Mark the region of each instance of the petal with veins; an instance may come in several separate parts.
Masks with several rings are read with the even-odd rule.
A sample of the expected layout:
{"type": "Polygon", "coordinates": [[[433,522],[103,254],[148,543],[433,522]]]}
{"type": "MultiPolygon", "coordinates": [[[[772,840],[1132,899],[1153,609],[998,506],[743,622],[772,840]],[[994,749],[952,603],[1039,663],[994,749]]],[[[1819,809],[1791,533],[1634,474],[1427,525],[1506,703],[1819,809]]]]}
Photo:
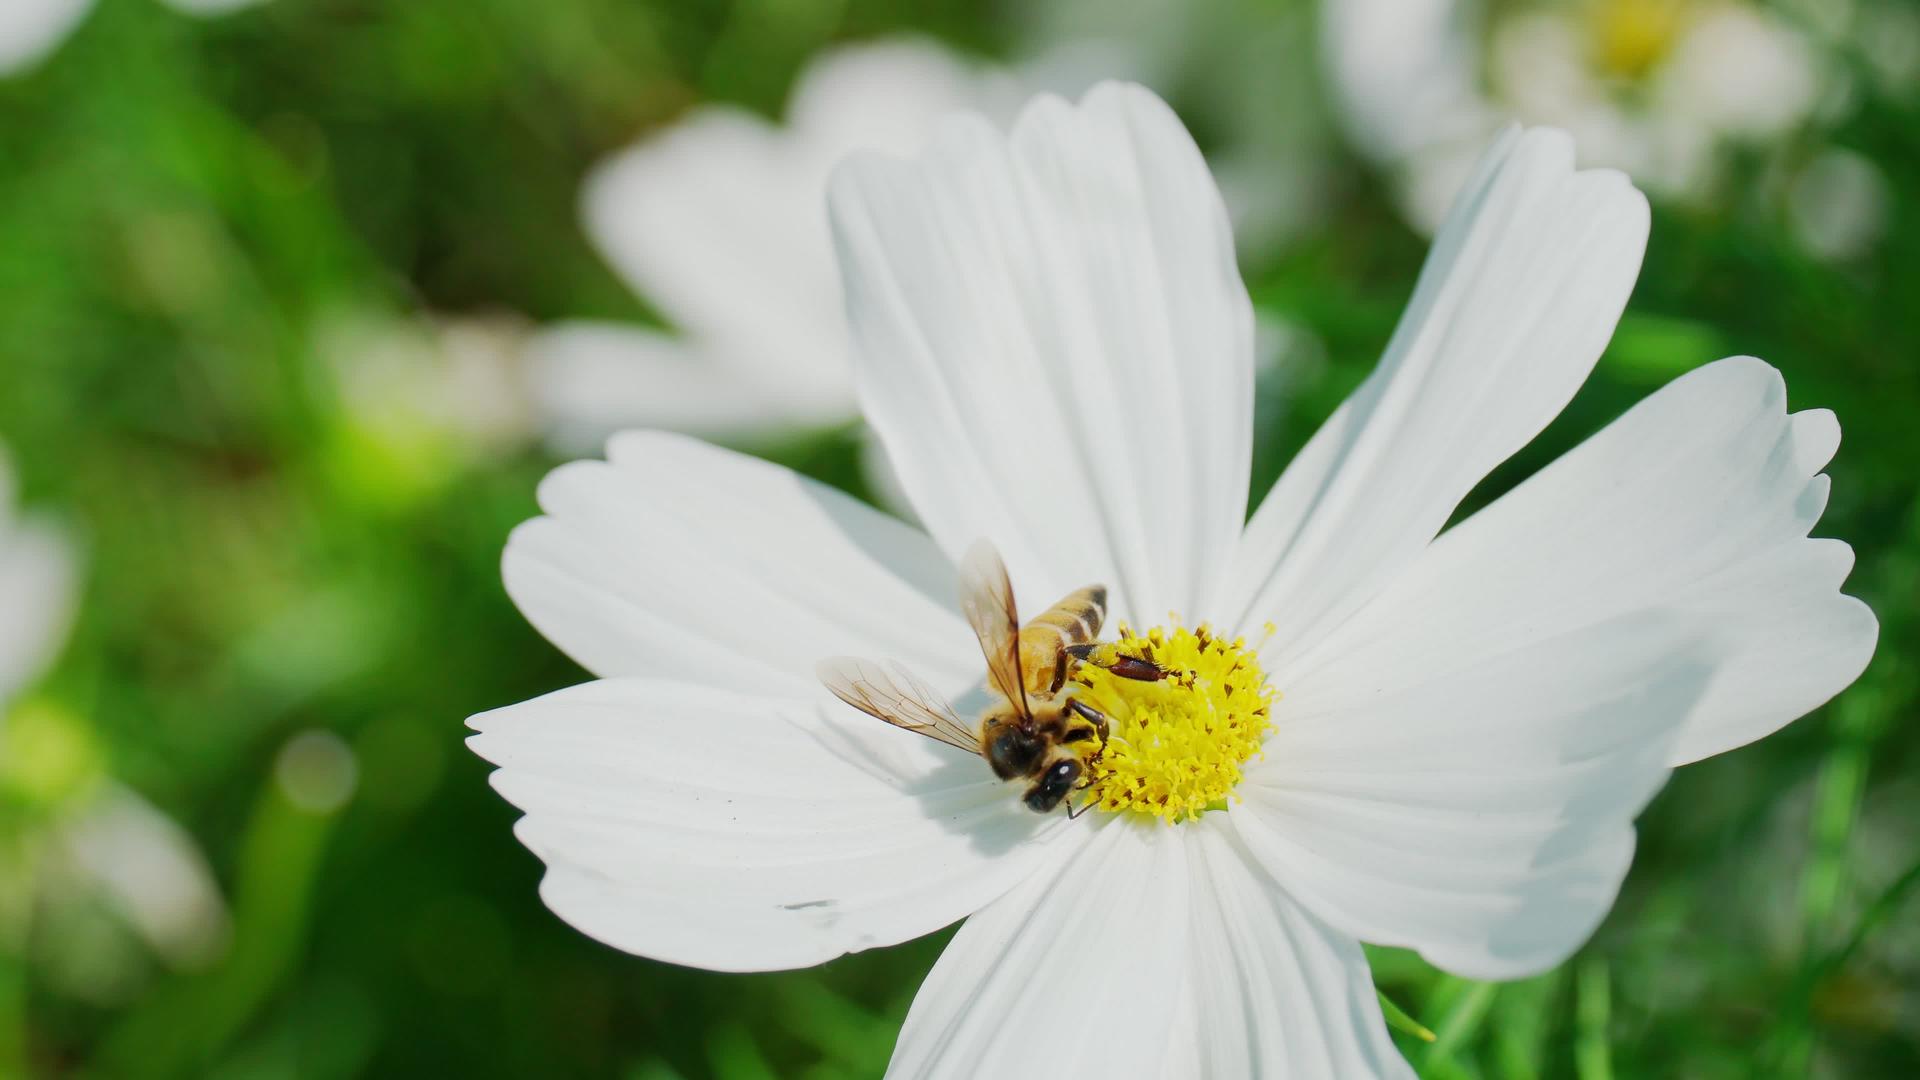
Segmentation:
{"type": "Polygon", "coordinates": [[[888,1070],[888,1077],[941,1078],[1038,1075],[1140,1076],[1143,1062],[1163,1061],[1171,1030],[1166,1015],[1181,984],[1189,893],[1187,844],[1173,830],[1117,819],[1093,823],[1092,836],[1075,852],[1052,859],[1051,864],[969,919],[949,945],[916,996],[888,1070]]]}
{"type": "MultiPolygon", "coordinates": [[[[1264,753],[1239,789],[1246,803],[1227,815],[1268,872],[1321,919],[1364,941],[1417,948],[1438,967],[1473,977],[1511,979],[1556,965],[1583,943],[1610,907],[1634,850],[1632,820],[1664,782],[1673,739],[1699,700],[1711,671],[1711,651],[1689,634],[1685,621],[1639,615],[1549,637],[1450,646],[1431,655],[1400,652],[1386,634],[1345,653],[1340,671],[1323,670],[1286,685],[1264,753]]],[[[1402,621],[1426,617],[1400,608],[1402,621]]]]}
{"type": "Polygon", "coordinates": [[[1196,823],[1189,859],[1192,866],[1192,939],[1188,948],[1187,996],[1192,1004],[1191,1041],[1157,1075],[1227,1077],[1410,1077],[1414,1075],[1387,1033],[1365,956],[1357,942],[1325,925],[1297,904],[1255,864],[1219,814],[1196,823]]]}
{"type": "Polygon", "coordinates": [[[1167,106],[1139,87],[1105,84],[1076,106],[1050,97],[1034,103],[1005,138],[978,118],[955,118],[918,160],[855,159],[835,174],[830,198],[856,344],[855,380],[868,418],[884,440],[917,511],[946,552],[957,558],[981,535],[993,539],[1006,557],[1020,597],[1041,604],[1092,580],[1112,587],[1115,616],[1159,620],[1171,608],[1191,613],[1209,608],[1244,513],[1250,437],[1253,344],[1251,307],[1235,266],[1226,213],[1198,150],[1167,106]]]}
{"type": "Polygon", "coordinates": [[[1562,132],[1515,130],[1495,145],[1461,194],[1421,273],[1413,298],[1376,371],[1313,437],[1262,502],[1235,557],[1230,594],[1240,606],[1225,622],[1246,626],[1271,621],[1279,628],[1269,647],[1279,666],[1340,623],[1428,545],[1469,490],[1556,416],[1590,372],[1613,330],[1640,267],[1649,222],[1645,199],[1618,173],[1574,171],[1572,144],[1562,132]]]}
{"type": "Polygon", "coordinates": [[[956,693],[978,682],[977,647],[955,609],[957,588],[951,567],[923,534],[830,488],[777,466],[676,435],[633,431],[612,440],[609,462],[576,462],[554,470],[539,488],[546,516],[524,523],[511,535],[502,565],[507,590],[534,626],[581,664],[601,676],[657,675],[739,690],[811,697],[819,688],[813,668],[823,656],[843,654],[898,660],[947,693],[956,693]]]}
{"type": "Polygon", "coordinates": [[[630,953],[717,970],[768,970],[812,965],[844,953],[916,938],[969,914],[1031,875],[1042,859],[1066,858],[1085,836],[1060,816],[1045,818],[1025,810],[978,759],[825,703],[758,697],[654,680],[622,680],[587,684],[472,718],[472,749],[498,766],[494,786],[525,814],[515,833],[548,867],[540,892],[550,908],[581,931],[630,953]]]}
{"type": "Polygon", "coordinates": [[[1806,539],[1826,504],[1827,478],[1819,473],[1838,446],[1839,428],[1826,410],[1787,414],[1785,385],[1774,368],[1751,358],[1733,358],[1705,366],[1681,377],[1501,499],[1444,535],[1360,616],[1305,650],[1278,678],[1285,680],[1367,679],[1377,667],[1430,666],[1642,611],[1663,611],[1685,620],[1714,645],[1715,675],[1672,752],[1674,765],[1701,759],[1767,735],[1833,696],[1859,676],[1875,647],[1878,623],[1863,603],[1838,591],[1853,559],[1839,541],[1806,539]]]}

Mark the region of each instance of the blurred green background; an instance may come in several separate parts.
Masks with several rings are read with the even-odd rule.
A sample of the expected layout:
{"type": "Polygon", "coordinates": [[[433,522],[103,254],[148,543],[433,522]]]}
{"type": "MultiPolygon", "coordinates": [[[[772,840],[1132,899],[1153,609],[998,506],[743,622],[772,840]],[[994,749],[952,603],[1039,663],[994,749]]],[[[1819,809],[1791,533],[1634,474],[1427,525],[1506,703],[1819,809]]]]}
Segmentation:
{"type": "MultiPolygon", "coordinates": [[[[1242,259],[1277,355],[1262,379],[1256,491],[1365,373],[1389,334],[1425,251],[1409,142],[1377,136],[1330,71],[1328,13],[1283,0],[1141,5],[846,0],[282,0],[211,18],[148,0],[99,0],[64,39],[0,79],[0,429],[29,512],[59,522],[76,546],[80,586],[73,632],[52,669],[9,704],[0,760],[0,1075],[311,1077],[382,1075],[721,1077],[878,1075],[915,988],[947,935],[790,974],[726,977],[629,958],[571,931],[536,899],[539,870],[463,740],[465,716],[583,679],[515,613],[499,585],[499,549],[557,459],[515,349],[531,328],[563,319],[661,322],[605,262],[579,223],[579,184],[591,165],[708,100],[778,117],[798,71],[832,45],[913,30],[982,61],[1033,71],[1057,45],[1101,36],[1116,67],[1151,80],[1266,210],[1243,234],[1242,259]],[[175,910],[143,914],[111,871],[140,867],[138,852],[75,842],[123,808],[180,849],[175,910]],[[505,390],[478,407],[446,385],[446,368],[478,349],[505,390]]],[[[1850,540],[1860,557],[1849,586],[1883,621],[1878,657],[1851,692],[1776,737],[1679,773],[1645,818],[1640,853],[1617,909],[1581,956],[1545,978],[1495,987],[1439,975],[1404,953],[1376,953],[1381,988],[1439,1038],[1402,1044],[1426,1077],[1920,1076],[1920,730],[1914,727],[1920,454],[1920,18],[1909,4],[1748,5],[1801,42],[1816,94],[1780,123],[1707,140],[1712,168],[1657,186],[1648,265],[1614,344],[1568,413],[1474,497],[1482,503],[1677,374],[1724,354],[1755,353],[1784,370],[1795,407],[1834,408],[1846,432],[1821,533],[1850,540]]],[[[1467,66],[1477,93],[1537,111],[1501,66],[1527,50],[1499,22],[1551,12],[1622,114],[1673,107],[1655,72],[1684,36],[1666,4],[1582,3],[1470,8],[1472,33],[1504,45],[1467,66]]],[[[871,497],[852,423],[747,438],[751,449],[871,497]]]]}

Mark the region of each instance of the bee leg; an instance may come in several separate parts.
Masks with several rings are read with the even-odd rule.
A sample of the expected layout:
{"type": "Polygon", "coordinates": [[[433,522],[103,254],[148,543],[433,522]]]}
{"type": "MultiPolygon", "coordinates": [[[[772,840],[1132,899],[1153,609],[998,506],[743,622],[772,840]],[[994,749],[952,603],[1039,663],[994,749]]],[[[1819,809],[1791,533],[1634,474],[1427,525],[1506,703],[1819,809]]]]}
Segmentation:
{"type": "Polygon", "coordinates": [[[1133,656],[1119,655],[1106,662],[1093,655],[1101,646],[1099,642],[1065,647],[1063,651],[1081,662],[1104,668],[1117,676],[1140,681],[1158,681],[1168,678],[1172,672],[1151,661],[1133,656]]]}
{"type": "Polygon", "coordinates": [[[1095,728],[1102,743],[1106,743],[1109,733],[1109,722],[1107,717],[1101,712],[1077,698],[1069,698],[1066,708],[1092,724],[1095,728]]]}

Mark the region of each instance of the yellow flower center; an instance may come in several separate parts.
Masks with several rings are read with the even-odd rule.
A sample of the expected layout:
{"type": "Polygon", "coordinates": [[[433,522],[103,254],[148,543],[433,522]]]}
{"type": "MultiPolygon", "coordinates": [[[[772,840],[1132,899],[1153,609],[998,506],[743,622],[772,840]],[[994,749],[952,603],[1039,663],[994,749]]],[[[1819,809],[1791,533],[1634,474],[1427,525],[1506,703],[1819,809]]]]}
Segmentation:
{"type": "Polygon", "coordinates": [[[1078,696],[1109,719],[1109,735],[1092,773],[1088,804],[1109,812],[1128,811],[1153,815],[1173,824],[1192,819],[1210,809],[1222,809],[1242,776],[1242,766],[1260,753],[1276,693],[1269,687],[1253,650],[1241,639],[1216,637],[1207,625],[1189,629],[1175,622],[1171,627],[1157,627],[1140,636],[1122,622],[1119,640],[1105,645],[1077,670],[1078,696]],[[1100,666],[1124,655],[1149,660],[1171,673],[1165,680],[1147,681],[1123,677],[1100,666]]]}
{"type": "Polygon", "coordinates": [[[1589,7],[1589,37],[1598,67],[1606,74],[1631,81],[1641,79],[1670,54],[1680,37],[1689,5],[1668,0],[1600,0],[1589,7]]]}

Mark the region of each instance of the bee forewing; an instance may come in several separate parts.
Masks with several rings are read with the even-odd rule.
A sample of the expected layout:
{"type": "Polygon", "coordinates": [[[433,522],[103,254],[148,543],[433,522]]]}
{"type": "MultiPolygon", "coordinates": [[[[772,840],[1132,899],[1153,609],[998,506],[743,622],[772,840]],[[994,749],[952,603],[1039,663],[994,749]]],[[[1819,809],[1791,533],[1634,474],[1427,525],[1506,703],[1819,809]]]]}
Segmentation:
{"type": "Polygon", "coordinates": [[[1022,716],[1030,716],[1020,660],[1020,626],[1011,583],[1003,562],[991,543],[983,539],[973,545],[961,565],[961,596],[964,612],[980,643],[992,685],[1013,704],[1022,716]]]}
{"type": "Polygon", "coordinates": [[[972,725],[965,723],[938,693],[898,663],[882,663],[851,657],[835,657],[820,661],[815,670],[822,683],[844,702],[897,727],[921,734],[972,753],[980,753],[979,735],[972,725]]]}

